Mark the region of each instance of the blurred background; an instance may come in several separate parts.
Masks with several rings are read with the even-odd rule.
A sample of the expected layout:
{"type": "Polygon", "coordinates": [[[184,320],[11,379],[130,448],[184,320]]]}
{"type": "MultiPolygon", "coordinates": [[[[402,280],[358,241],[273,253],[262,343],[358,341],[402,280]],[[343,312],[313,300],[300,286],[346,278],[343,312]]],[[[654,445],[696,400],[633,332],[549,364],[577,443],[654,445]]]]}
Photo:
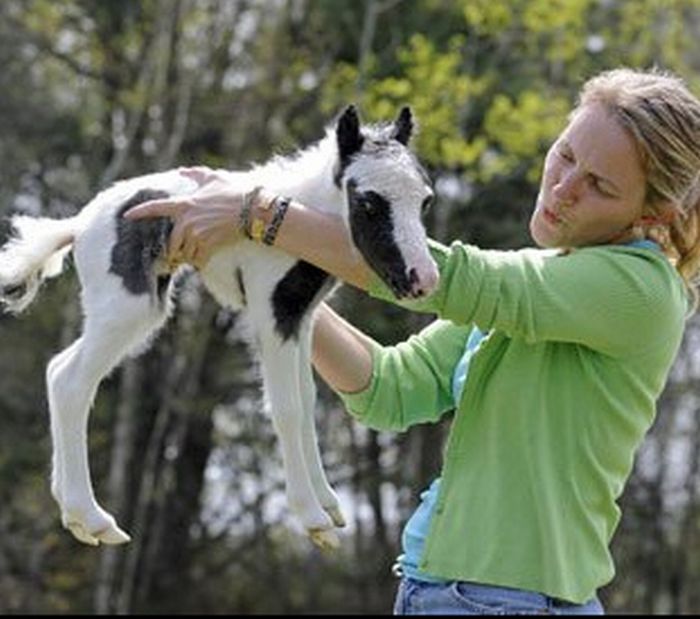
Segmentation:
{"type": "MultiPolygon", "coordinates": [[[[602,69],[623,65],[677,70],[700,94],[700,3],[694,0],[3,0],[0,4],[0,212],[4,235],[12,212],[62,217],[75,213],[99,190],[116,179],[190,163],[238,169],[313,142],[346,104],[355,101],[366,121],[391,120],[402,104],[411,104],[421,126],[414,146],[435,182],[438,200],[426,220],[430,235],[444,242],[456,238],[485,247],[515,248],[530,244],[527,227],[545,151],[561,128],[583,80],[602,69]]],[[[280,458],[269,420],[262,411],[256,365],[245,344],[243,320],[215,305],[192,276],[181,284],[177,312],[148,353],[125,363],[102,383],[91,418],[90,451],[97,496],[134,538],[121,548],[83,547],[64,531],[49,491],[50,442],[44,379],[46,361],[77,336],[81,320],[76,275],[70,266],[65,276],[46,285],[39,302],[20,318],[0,316],[0,613],[389,613],[397,584],[389,569],[398,551],[400,531],[424,487],[438,472],[449,419],[399,435],[371,432],[350,420],[336,397],[322,385],[317,421],[327,472],[342,498],[349,524],[338,552],[323,555],[306,540],[286,506],[280,458]]],[[[693,319],[660,405],[658,418],[637,458],[634,473],[620,501],[624,515],[613,545],[619,575],[600,595],[610,612],[691,613],[700,611],[700,468],[698,320],[693,319]]],[[[395,343],[431,320],[342,288],[331,304],[382,343],[395,343]]]]}

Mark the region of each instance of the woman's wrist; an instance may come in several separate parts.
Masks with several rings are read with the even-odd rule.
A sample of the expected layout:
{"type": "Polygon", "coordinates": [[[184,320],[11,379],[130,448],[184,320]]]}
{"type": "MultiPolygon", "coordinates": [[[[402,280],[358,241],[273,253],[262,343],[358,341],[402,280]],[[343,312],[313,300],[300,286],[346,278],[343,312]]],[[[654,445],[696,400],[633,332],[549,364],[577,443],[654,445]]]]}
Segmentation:
{"type": "Polygon", "coordinates": [[[341,217],[308,208],[297,202],[256,187],[244,197],[239,226],[247,226],[247,230],[241,229],[246,237],[261,244],[272,245],[289,254],[307,262],[340,279],[359,288],[366,289],[369,283],[371,271],[353,245],[348,231],[341,217]],[[244,212],[245,206],[247,199],[250,203],[248,216],[244,212]]]}
{"type": "Polygon", "coordinates": [[[260,186],[244,195],[243,202],[239,216],[239,229],[246,238],[267,245],[274,245],[278,231],[282,224],[290,203],[289,199],[264,191],[260,186]]]}
{"type": "Polygon", "coordinates": [[[238,229],[242,236],[250,240],[261,242],[265,229],[269,222],[267,220],[267,214],[275,196],[262,196],[263,190],[261,187],[257,187],[252,190],[243,194],[242,199],[242,203],[238,216],[238,229]]]}

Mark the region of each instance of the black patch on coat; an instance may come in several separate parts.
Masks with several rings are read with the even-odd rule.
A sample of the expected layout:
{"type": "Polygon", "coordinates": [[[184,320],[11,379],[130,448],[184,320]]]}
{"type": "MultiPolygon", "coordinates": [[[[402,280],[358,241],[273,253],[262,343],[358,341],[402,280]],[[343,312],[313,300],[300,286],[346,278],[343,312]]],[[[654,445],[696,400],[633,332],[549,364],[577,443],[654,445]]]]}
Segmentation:
{"type": "Polygon", "coordinates": [[[395,240],[390,202],[375,191],[357,192],[357,182],[352,179],[347,182],[349,205],[349,221],[353,242],[369,265],[393,291],[398,299],[410,295],[413,281],[408,275],[405,261],[395,240]]]}
{"type": "Polygon", "coordinates": [[[272,303],[275,322],[275,329],[282,339],[286,341],[293,337],[298,338],[300,324],[304,317],[332,286],[335,280],[326,272],[305,261],[298,261],[285,275],[276,286],[272,294],[272,303]]]}
{"type": "Polygon", "coordinates": [[[156,289],[157,297],[161,303],[165,298],[171,279],[171,274],[160,274],[156,279],[156,289]]]}
{"type": "Polygon", "coordinates": [[[241,268],[236,268],[236,281],[238,286],[242,304],[245,308],[247,305],[247,298],[245,285],[243,277],[243,273],[241,268]]]}
{"type": "Polygon", "coordinates": [[[12,223],[11,218],[4,217],[0,219],[0,247],[4,246],[9,240],[18,236],[18,232],[12,223]]]}
{"type": "Polygon", "coordinates": [[[171,279],[169,274],[155,275],[153,267],[155,261],[166,254],[169,237],[173,226],[171,218],[162,217],[134,220],[125,219],[122,215],[129,209],[147,201],[170,197],[166,192],[146,189],[137,192],[119,208],[115,216],[117,236],[117,240],[112,250],[110,272],[121,277],[124,287],[133,295],[155,294],[159,301],[163,301],[171,279]]]}

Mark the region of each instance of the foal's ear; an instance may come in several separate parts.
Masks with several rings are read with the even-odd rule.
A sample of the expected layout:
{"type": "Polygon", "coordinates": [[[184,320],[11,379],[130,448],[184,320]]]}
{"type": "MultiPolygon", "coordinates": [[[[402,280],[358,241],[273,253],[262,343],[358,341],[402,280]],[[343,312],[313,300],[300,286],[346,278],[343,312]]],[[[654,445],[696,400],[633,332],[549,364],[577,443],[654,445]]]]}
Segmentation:
{"type": "Polygon", "coordinates": [[[391,136],[394,139],[407,146],[411,136],[414,126],[411,108],[405,105],[401,110],[398,117],[394,122],[394,125],[391,136]]]}
{"type": "Polygon", "coordinates": [[[356,109],[354,105],[350,105],[345,110],[340,117],[338,121],[336,130],[338,146],[341,159],[345,159],[360,150],[363,142],[363,138],[360,132],[360,120],[356,109]]]}

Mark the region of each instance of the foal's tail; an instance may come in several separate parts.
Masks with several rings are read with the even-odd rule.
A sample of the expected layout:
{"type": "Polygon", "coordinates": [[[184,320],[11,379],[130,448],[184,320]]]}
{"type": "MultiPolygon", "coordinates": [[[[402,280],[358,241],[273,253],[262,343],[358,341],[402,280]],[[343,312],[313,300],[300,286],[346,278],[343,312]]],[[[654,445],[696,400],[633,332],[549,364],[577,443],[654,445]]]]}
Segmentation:
{"type": "Polygon", "coordinates": [[[0,303],[5,310],[15,314],[21,312],[33,301],[43,280],[61,274],[65,256],[70,252],[78,229],[78,217],[60,220],[45,218],[35,218],[16,214],[11,221],[13,232],[12,237],[0,250],[0,303]]]}

